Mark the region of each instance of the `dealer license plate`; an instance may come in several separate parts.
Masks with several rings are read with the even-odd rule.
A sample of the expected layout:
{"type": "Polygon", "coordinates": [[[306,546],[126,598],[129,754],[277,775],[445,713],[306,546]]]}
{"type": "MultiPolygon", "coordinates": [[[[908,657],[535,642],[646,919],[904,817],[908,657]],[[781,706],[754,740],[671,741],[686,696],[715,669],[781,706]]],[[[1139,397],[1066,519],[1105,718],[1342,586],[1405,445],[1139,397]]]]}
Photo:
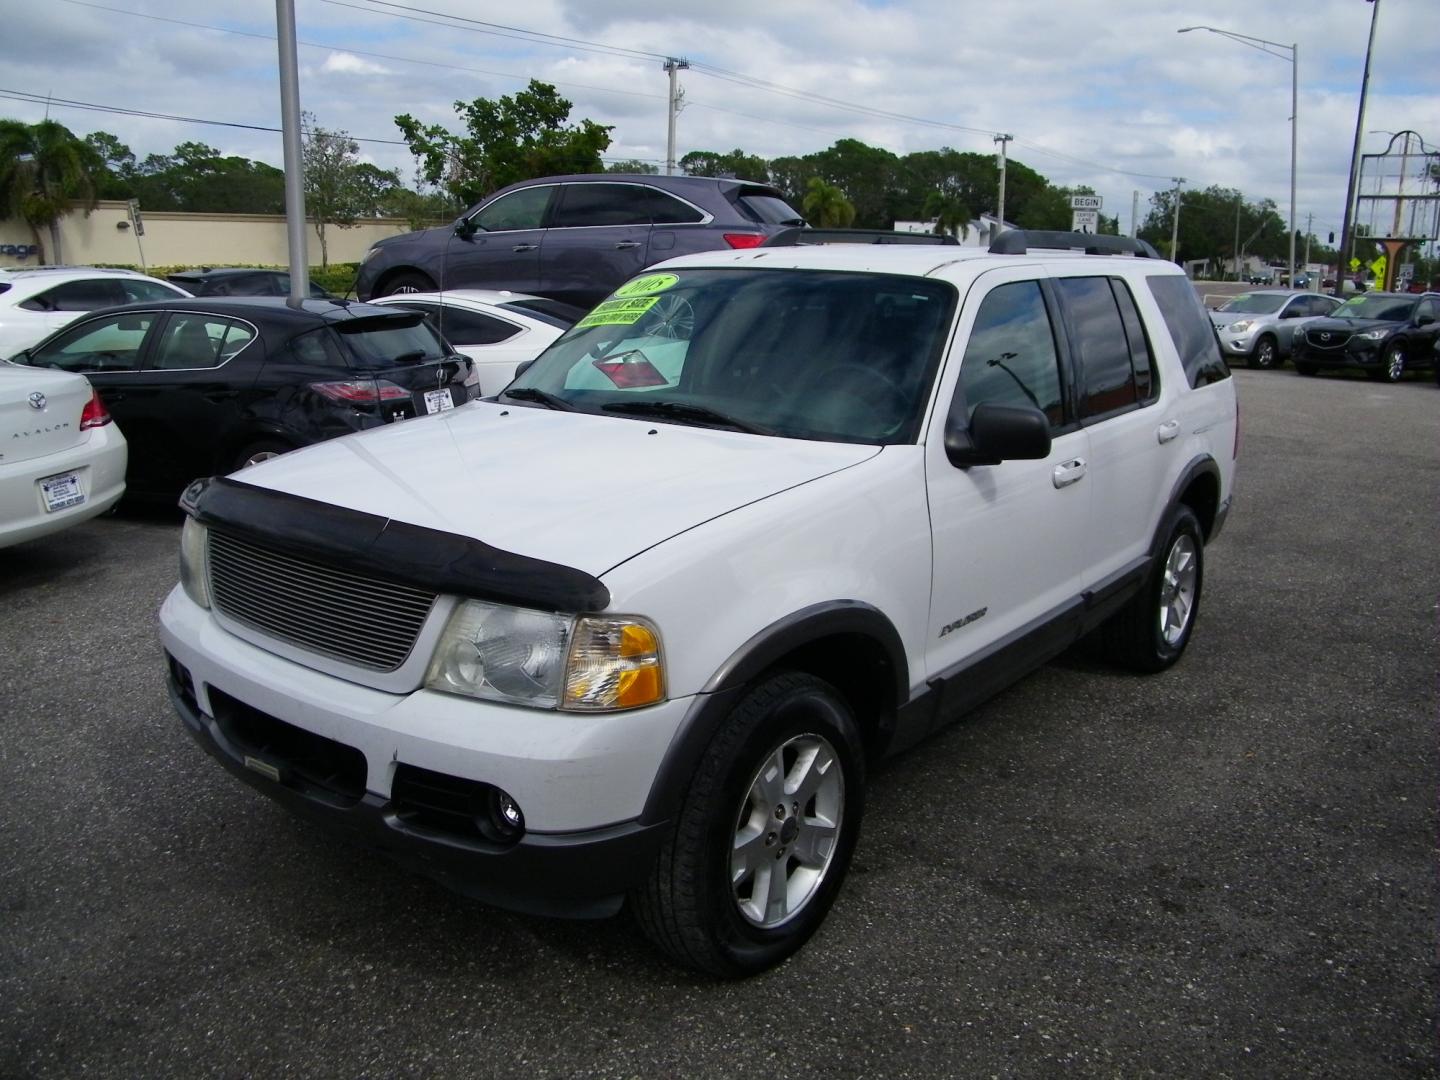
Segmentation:
{"type": "Polygon", "coordinates": [[[449,387],[425,392],[424,397],[426,412],[432,414],[454,409],[455,405],[449,387]]]}
{"type": "Polygon", "coordinates": [[[78,473],[70,472],[41,479],[40,482],[47,512],[53,512],[81,504],[85,501],[85,495],[81,487],[78,473]]]}

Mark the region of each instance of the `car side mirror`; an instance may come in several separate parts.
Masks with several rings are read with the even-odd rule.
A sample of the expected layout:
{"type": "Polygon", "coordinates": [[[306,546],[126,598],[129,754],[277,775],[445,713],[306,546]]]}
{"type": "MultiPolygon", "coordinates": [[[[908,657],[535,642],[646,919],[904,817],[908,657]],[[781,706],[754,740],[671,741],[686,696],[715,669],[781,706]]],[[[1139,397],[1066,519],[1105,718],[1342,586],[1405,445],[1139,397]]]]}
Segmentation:
{"type": "Polygon", "coordinates": [[[1010,459],[1043,459],[1049,455],[1051,448],[1049,420],[1041,410],[1032,406],[1008,406],[985,402],[976,407],[967,425],[961,417],[952,416],[947,422],[945,434],[945,448],[947,457],[955,467],[966,468],[975,465],[994,465],[1010,459]]]}
{"type": "Polygon", "coordinates": [[[478,227],[470,217],[462,217],[456,221],[454,228],[454,235],[467,240],[473,237],[478,230],[478,227]]]}
{"type": "Polygon", "coordinates": [[[1436,316],[1429,314],[1422,314],[1416,317],[1416,326],[1426,326],[1432,324],[1436,321],[1436,316]]]}
{"type": "Polygon", "coordinates": [[[513,376],[517,378],[522,375],[534,364],[535,360],[533,358],[521,362],[517,365],[513,376]]]}
{"type": "Polygon", "coordinates": [[[1293,319],[1303,317],[1305,313],[1298,308],[1292,308],[1285,311],[1281,314],[1281,319],[1293,319]]]}

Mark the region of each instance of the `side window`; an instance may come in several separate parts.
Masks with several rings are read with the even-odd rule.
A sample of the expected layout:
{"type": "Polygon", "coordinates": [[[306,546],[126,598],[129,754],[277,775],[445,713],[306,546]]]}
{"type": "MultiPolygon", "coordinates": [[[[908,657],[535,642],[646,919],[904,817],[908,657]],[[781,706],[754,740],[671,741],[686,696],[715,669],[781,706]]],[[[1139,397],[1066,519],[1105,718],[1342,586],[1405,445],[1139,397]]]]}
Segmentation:
{"type": "Polygon", "coordinates": [[[179,293],[172,289],[154,282],[136,279],[120,279],[118,283],[125,297],[124,302],[142,302],[166,300],[179,298],[179,293]]]}
{"type": "Polygon", "coordinates": [[[500,343],[516,335],[522,328],[508,322],[477,312],[451,307],[443,309],[442,322],[436,328],[454,345],[476,346],[500,343]]]}
{"type": "Polygon", "coordinates": [[[1072,277],[1056,279],[1055,284],[1063,299],[1066,320],[1075,349],[1079,379],[1079,411],[1082,418],[1102,415],[1134,404],[1137,400],[1129,347],[1114,294],[1106,277],[1072,277]]]}
{"type": "Polygon", "coordinates": [[[650,210],[646,187],[627,184],[587,183],[571,183],[563,186],[559,205],[550,222],[552,228],[594,226],[645,225],[650,222],[650,210]]]}
{"type": "Polygon", "coordinates": [[[690,224],[703,222],[705,214],[694,207],[664,192],[651,188],[646,190],[649,206],[650,220],[655,224],[690,224]]]}
{"type": "Polygon", "coordinates": [[[1031,405],[1043,410],[1053,427],[1065,422],[1058,361],[1052,326],[1038,281],[1022,281],[997,286],[982,300],[964,355],[957,392],[962,395],[968,417],[979,404],[987,402],[1015,406],[1031,405]]]}
{"type": "Polygon", "coordinates": [[[1416,322],[1419,323],[1427,319],[1433,323],[1437,318],[1437,306],[1434,300],[1427,298],[1421,301],[1417,307],[1415,315],[1416,322]]]}
{"type": "Polygon", "coordinates": [[[48,343],[31,351],[30,362],[33,366],[54,368],[81,373],[131,371],[138,369],[143,341],[158,313],[126,313],[126,314],[87,321],[62,333],[48,343]]]}
{"type": "Polygon", "coordinates": [[[1120,312],[1129,348],[1137,396],[1142,403],[1152,402],[1158,397],[1159,389],[1156,365],[1153,358],[1153,352],[1132,294],[1127,283],[1120,279],[1110,279],[1110,285],[1120,312]]]}
{"type": "Polygon", "coordinates": [[[1334,297],[1318,296],[1311,296],[1310,315],[1327,316],[1334,312],[1339,303],[1334,297]]]}
{"type": "Polygon", "coordinates": [[[553,185],[543,185],[515,191],[493,202],[473,216],[472,221],[480,229],[486,231],[504,231],[542,228],[546,210],[552,194],[557,188],[553,185]]]}
{"type": "Polygon", "coordinates": [[[177,313],[172,315],[162,334],[151,365],[152,369],[169,370],[201,369],[217,367],[235,355],[255,338],[254,332],[247,326],[217,316],[200,313],[177,313]]]}
{"type": "Polygon", "coordinates": [[[1191,386],[1195,387],[1229,378],[1231,373],[1222,358],[1216,333],[1190,280],[1177,274],[1148,276],[1147,284],[1158,306],[1191,386]]]}
{"type": "Polygon", "coordinates": [[[47,311],[89,311],[111,306],[127,303],[128,299],[118,280],[111,278],[65,282],[41,293],[19,305],[32,310],[47,311]]]}
{"type": "Polygon", "coordinates": [[[294,361],[307,366],[318,367],[339,368],[343,369],[349,366],[328,328],[322,328],[296,336],[290,343],[291,354],[294,361]]]}

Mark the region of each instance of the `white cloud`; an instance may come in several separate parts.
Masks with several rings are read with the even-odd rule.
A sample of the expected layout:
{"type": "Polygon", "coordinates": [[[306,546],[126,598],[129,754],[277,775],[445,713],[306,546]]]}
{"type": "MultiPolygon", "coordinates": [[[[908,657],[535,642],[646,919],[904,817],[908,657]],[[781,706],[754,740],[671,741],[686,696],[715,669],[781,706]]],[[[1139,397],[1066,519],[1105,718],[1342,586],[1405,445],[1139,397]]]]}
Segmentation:
{"type": "Polygon", "coordinates": [[[328,55],[318,71],[323,74],[331,74],[386,75],[393,74],[392,70],[380,64],[348,52],[336,52],[328,55]]]}

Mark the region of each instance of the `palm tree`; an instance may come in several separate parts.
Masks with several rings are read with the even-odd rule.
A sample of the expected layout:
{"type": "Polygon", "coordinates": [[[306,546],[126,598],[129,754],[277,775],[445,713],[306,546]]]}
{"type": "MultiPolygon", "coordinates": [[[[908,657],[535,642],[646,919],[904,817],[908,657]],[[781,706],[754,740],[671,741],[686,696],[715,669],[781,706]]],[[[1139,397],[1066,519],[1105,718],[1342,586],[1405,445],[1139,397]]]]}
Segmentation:
{"type": "Polygon", "coordinates": [[[807,219],[817,228],[846,228],[852,224],[856,215],[856,209],[839,187],[827,183],[819,177],[810,177],[802,208],[807,219]]]}
{"type": "Polygon", "coordinates": [[[48,229],[51,243],[43,261],[61,262],[59,221],[72,209],[72,203],[80,203],[86,215],[97,205],[96,178],[105,167],[96,150],[56,121],[46,120],[31,126],[13,119],[0,119],[0,217],[22,219],[30,228],[38,245],[44,249],[40,229],[48,229]]]}
{"type": "Polygon", "coordinates": [[[926,199],[924,211],[927,217],[933,217],[936,223],[934,229],[935,233],[945,235],[956,235],[963,240],[968,234],[969,223],[973,219],[970,210],[958,197],[934,190],[926,199]]]}

